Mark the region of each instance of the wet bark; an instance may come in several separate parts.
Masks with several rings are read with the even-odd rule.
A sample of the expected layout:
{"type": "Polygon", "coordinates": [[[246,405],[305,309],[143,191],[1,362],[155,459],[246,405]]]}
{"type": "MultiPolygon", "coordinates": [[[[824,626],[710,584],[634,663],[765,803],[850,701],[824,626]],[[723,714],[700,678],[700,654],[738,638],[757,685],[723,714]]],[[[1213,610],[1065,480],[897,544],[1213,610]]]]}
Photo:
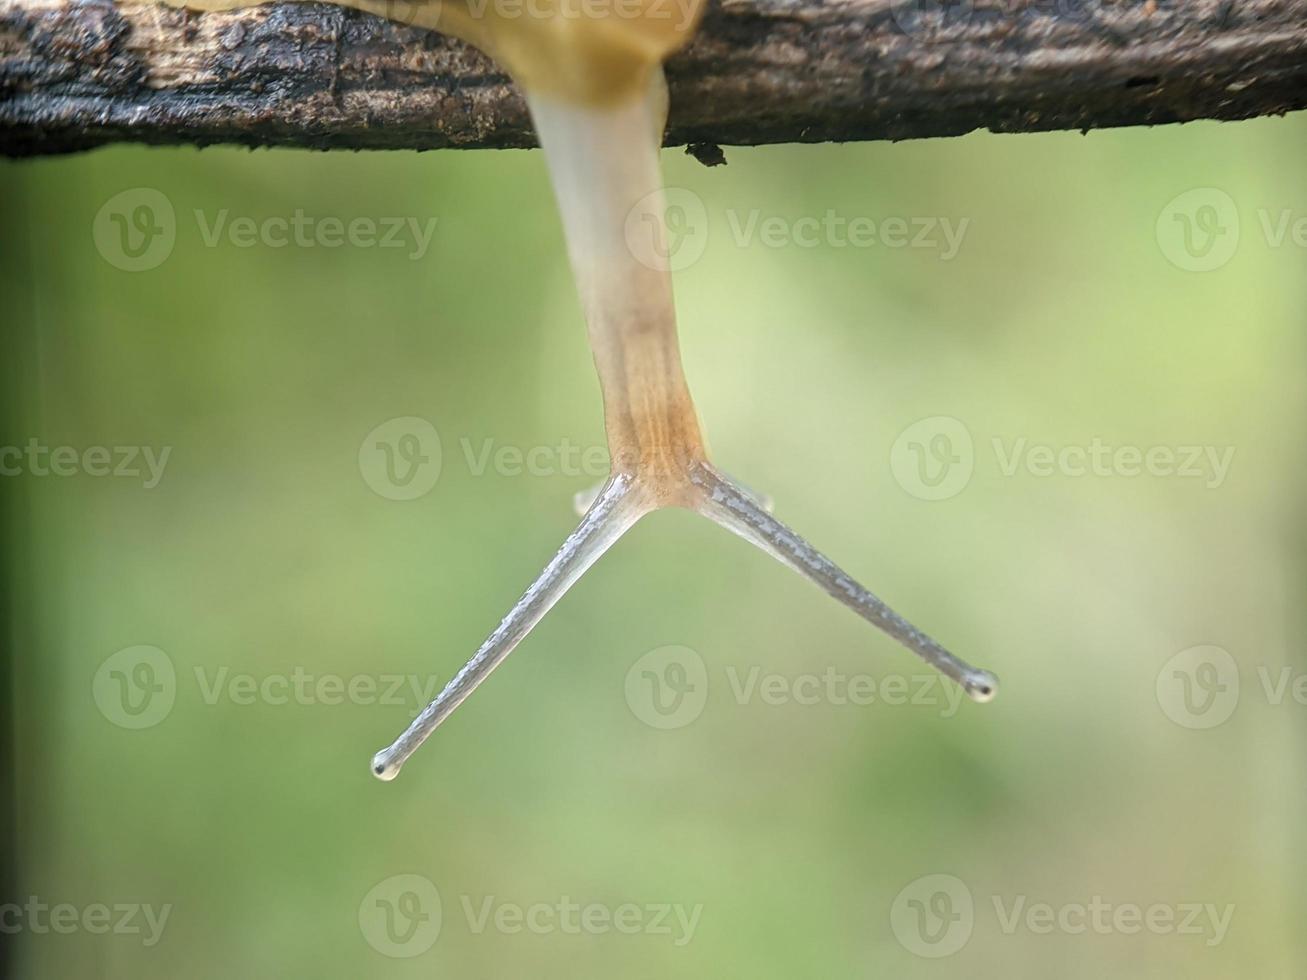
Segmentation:
{"type": "MultiPolygon", "coordinates": [[[[1307,106],[1307,0],[945,0],[721,0],[713,3],[696,41],[667,65],[673,108],[667,139],[711,157],[713,145],[889,139],[955,135],[982,128],[1004,132],[1094,128],[1279,114],[1307,106]]],[[[488,58],[452,39],[333,6],[294,3],[203,15],[129,0],[0,0],[0,152],[13,156],[74,151],[114,142],[271,145],[329,148],[521,147],[534,143],[523,100],[488,58]]]]}

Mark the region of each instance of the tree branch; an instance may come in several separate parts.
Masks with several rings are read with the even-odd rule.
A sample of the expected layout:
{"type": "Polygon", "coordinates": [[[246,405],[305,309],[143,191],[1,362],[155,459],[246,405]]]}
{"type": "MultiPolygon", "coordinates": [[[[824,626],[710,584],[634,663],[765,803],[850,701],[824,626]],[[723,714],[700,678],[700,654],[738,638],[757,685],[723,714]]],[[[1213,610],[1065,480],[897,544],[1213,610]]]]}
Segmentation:
{"type": "MultiPolygon", "coordinates": [[[[982,128],[1005,132],[1092,128],[1278,114],[1307,107],[1307,0],[943,0],[785,0],[714,1],[696,41],[667,65],[673,101],[668,143],[748,144],[951,136],[982,128]]],[[[488,59],[459,41],[335,7],[294,3],[204,15],[127,0],[0,0],[0,153],[15,156],[79,150],[117,141],[363,148],[520,147],[534,142],[523,100],[488,59]]]]}

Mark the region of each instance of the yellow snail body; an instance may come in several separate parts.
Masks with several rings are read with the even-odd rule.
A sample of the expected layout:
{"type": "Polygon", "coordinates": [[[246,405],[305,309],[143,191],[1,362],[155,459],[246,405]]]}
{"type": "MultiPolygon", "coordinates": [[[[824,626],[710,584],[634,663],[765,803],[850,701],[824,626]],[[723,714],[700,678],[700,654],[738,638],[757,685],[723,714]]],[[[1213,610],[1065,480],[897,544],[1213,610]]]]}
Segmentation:
{"type": "MultiPolygon", "coordinates": [[[[601,385],[612,468],[608,482],[584,500],[582,522],[470,661],[398,739],[373,757],[373,773],[388,781],[431,732],[497,667],[563,595],[631,526],[650,512],[670,506],[692,509],[743,537],[810,580],[961,685],[975,701],[988,701],[997,690],[994,675],[967,665],[906,621],[770,513],[769,504],[710,464],[680,360],[670,274],[658,264],[640,261],[625,238],[632,219],[666,237],[659,153],[667,106],[661,61],[688,40],[700,16],[701,0],[679,11],[660,0],[612,0],[586,5],[580,15],[563,0],[533,0],[525,14],[504,17],[491,0],[455,0],[445,3],[403,4],[403,21],[453,34],[479,47],[499,60],[524,90],[550,171],[601,385]]],[[[347,5],[386,16],[400,9],[384,0],[351,0],[347,5]]],[[[186,0],[186,6],[215,10],[247,5],[236,0],[186,0]]]]}

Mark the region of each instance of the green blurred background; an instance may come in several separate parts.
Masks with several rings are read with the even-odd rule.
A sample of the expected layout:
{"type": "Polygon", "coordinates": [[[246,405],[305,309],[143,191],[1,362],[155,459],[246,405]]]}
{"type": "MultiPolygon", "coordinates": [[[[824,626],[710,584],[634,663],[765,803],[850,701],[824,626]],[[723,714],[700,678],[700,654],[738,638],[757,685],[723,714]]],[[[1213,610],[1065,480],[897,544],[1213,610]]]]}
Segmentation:
{"type": "Polygon", "coordinates": [[[4,446],[172,448],[161,479],[22,474],[6,478],[18,826],[17,903],[71,904],[77,922],[59,932],[25,910],[6,919],[18,977],[1085,977],[1302,977],[1303,684],[1302,597],[1307,242],[1303,115],[1237,124],[866,145],[728,149],[729,167],[708,170],[676,150],[664,154],[668,181],[704,202],[703,256],[676,274],[685,363],[718,462],[776,498],[779,514],[921,626],[1005,681],[994,704],[950,706],[912,656],[757,551],[687,513],[655,514],[619,544],[389,785],[369,776],[369,757],[408,723],[419,698],[245,696],[242,686],[302,675],[383,686],[392,675],[440,685],[461,666],[575,523],[569,498],[595,481],[544,461],[535,474],[469,463],[465,450],[602,445],[599,397],[541,155],[532,152],[330,153],[128,148],[3,166],[4,307],[12,363],[4,446]],[[967,219],[955,258],[928,247],[771,246],[736,231],[757,216],[967,219]],[[214,221],[295,215],[437,220],[429,250],[205,242],[214,221]],[[1112,447],[1234,447],[1224,479],[1116,471],[1099,475],[1004,466],[1015,446],[1089,446],[1095,438],[1112,447]],[[444,447],[438,482],[417,500],[390,500],[360,461],[360,445],[388,419],[427,419],[444,447]],[[176,213],[175,247],[155,268],[129,273],[103,233],[106,208],[131,222],[137,188],[162,193],[176,213]],[[637,703],[645,655],[670,645],[703,664],[701,711],[661,729],[637,703]],[[143,646],[175,684],[131,729],[112,702],[143,646]],[[932,501],[904,462],[967,462],[917,421],[941,419],[970,436],[975,463],[932,501]],[[93,931],[85,913],[98,904],[169,908],[163,929],[93,931]],[[833,671],[888,694],[867,704],[784,696],[833,671]],[[599,909],[579,932],[537,910],[569,901],[599,909]],[[1077,911],[1098,901],[1125,917],[1077,930],[1077,911]],[[1219,934],[1203,912],[1181,930],[1190,902],[1232,910],[1219,934]],[[776,674],[772,697],[739,688],[776,674]],[[1130,929],[1131,905],[1155,923],[1130,929]]]}

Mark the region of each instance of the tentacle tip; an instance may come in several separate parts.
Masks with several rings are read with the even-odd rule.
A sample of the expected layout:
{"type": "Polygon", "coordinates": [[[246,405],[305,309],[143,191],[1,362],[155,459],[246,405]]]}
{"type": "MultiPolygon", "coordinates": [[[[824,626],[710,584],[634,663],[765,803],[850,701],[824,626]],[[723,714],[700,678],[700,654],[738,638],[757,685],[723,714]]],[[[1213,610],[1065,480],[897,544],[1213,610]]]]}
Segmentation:
{"type": "Polygon", "coordinates": [[[392,761],[390,749],[386,749],[377,753],[373,758],[371,765],[371,770],[374,776],[385,783],[394,780],[400,771],[402,764],[392,761]]]}
{"type": "Polygon", "coordinates": [[[970,699],[977,703],[986,703],[992,701],[998,692],[998,678],[992,673],[982,670],[975,670],[968,675],[963,683],[963,688],[970,699]]]}

